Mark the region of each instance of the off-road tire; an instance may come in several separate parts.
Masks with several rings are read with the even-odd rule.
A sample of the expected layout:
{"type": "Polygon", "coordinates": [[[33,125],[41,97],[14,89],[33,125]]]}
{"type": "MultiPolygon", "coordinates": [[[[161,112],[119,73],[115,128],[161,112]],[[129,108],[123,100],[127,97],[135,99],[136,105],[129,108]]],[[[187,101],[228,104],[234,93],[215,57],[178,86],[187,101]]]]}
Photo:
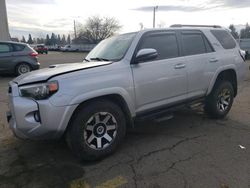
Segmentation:
{"type": "Polygon", "coordinates": [[[207,114],[213,118],[219,119],[223,118],[227,115],[231,108],[233,103],[234,97],[234,90],[232,85],[233,84],[228,81],[217,81],[212,91],[207,97],[205,101],[205,106],[204,108],[207,114]],[[230,97],[226,99],[229,101],[225,101],[229,104],[227,106],[223,111],[223,107],[221,107],[222,96],[221,96],[224,91],[227,91],[227,95],[224,96],[228,96],[230,97]]]}
{"type": "MultiPolygon", "coordinates": [[[[103,158],[108,155],[114,152],[123,139],[126,133],[126,123],[124,115],[120,107],[112,102],[105,100],[99,100],[90,103],[84,104],[76,111],[71,119],[66,135],[66,140],[68,144],[72,151],[79,160],[92,161],[98,160],[103,158]],[[89,140],[85,138],[87,126],[88,121],[96,114],[105,112],[111,114],[115,119],[117,124],[116,125],[116,135],[113,139],[109,146],[103,149],[94,149],[89,145],[88,141],[89,140]]],[[[96,124],[92,127],[94,127],[98,124],[96,124]]],[[[97,144],[97,137],[96,142],[97,144]]],[[[92,120],[95,121],[97,120],[92,120]]],[[[103,137],[102,140],[103,142],[103,137]]]]}

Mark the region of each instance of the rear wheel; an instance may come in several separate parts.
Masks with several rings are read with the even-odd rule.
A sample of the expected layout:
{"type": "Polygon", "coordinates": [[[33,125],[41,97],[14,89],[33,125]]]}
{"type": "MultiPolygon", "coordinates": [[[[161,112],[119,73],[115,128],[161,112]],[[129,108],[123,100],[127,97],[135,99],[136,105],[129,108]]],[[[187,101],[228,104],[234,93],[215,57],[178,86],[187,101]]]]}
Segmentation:
{"type": "Polygon", "coordinates": [[[20,75],[27,73],[31,71],[31,67],[27,64],[25,63],[21,63],[17,65],[16,70],[16,74],[17,76],[20,75]]]}
{"type": "Polygon", "coordinates": [[[221,81],[217,83],[216,83],[215,87],[209,96],[207,97],[205,105],[205,110],[211,117],[216,118],[223,118],[227,115],[231,108],[233,103],[234,97],[234,91],[233,87],[231,83],[227,81],[221,81]]]}
{"type": "Polygon", "coordinates": [[[73,117],[68,131],[67,132],[67,141],[73,152],[80,160],[97,160],[102,158],[114,152],[117,147],[120,143],[124,137],[126,132],[126,127],[124,115],[120,107],[113,103],[108,101],[100,100],[87,105],[83,105],[76,113],[73,117]]]}

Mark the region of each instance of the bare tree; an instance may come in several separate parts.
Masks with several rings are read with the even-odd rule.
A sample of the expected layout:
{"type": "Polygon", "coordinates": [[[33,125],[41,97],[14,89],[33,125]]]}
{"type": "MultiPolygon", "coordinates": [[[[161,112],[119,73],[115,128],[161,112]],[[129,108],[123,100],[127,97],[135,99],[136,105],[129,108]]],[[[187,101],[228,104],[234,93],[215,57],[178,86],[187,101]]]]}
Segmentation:
{"type": "Polygon", "coordinates": [[[81,28],[77,38],[76,40],[84,41],[86,43],[93,43],[95,44],[106,38],[113,36],[116,32],[120,30],[121,27],[119,23],[115,18],[111,18],[107,17],[102,18],[98,16],[89,17],[85,25],[81,28]]]}

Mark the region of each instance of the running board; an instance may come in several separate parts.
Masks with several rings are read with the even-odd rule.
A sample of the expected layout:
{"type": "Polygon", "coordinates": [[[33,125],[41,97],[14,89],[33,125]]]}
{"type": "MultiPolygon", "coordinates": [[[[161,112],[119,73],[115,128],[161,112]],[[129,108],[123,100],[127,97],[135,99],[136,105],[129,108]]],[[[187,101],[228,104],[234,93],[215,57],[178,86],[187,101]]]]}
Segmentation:
{"type": "Polygon", "coordinates": [[[168,115],[160,118],[156,118],[154,121],[158,123],[161,122],[169,120],[174,118],[174,115],[172,114],[168,114],[168,115]]]}

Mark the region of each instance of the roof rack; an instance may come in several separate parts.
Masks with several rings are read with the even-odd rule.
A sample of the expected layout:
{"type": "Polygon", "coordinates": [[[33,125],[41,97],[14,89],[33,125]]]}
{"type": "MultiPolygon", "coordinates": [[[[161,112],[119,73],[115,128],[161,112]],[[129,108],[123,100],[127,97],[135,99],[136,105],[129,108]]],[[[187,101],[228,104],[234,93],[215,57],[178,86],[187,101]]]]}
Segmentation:
{"type": "Polygon", "coordinates": [[[223,28],[221,26],[217,25],[185,25],[179,24],[175,24],[170,26],[171,27],[206,27],[219,28],[223,28]]]}

